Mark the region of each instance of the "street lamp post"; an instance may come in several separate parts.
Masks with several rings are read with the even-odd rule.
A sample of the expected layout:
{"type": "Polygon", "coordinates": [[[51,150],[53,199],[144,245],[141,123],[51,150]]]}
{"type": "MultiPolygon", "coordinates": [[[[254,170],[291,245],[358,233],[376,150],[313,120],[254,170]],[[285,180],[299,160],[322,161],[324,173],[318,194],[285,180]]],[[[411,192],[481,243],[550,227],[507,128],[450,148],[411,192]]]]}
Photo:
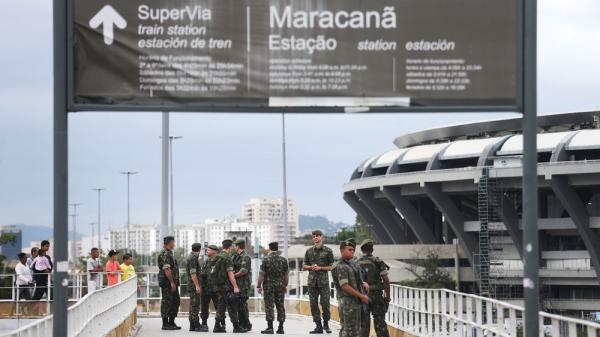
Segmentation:
{"type": "Polygon", "coordinates": [[[92,247],[94,246],[95,232],[95,224],[97,223],[91,222],[89,223],[92,229],[91,236],[91,243],[92,247]]]}
{"type": "Polygon", "coordinates": [[[81,205],[81,203],[72,203],[69,205],[73,207],[73,213],[71,214],[72,218],[73,228],[73,237],[71,245],[71,256],[73,263],[74,268],[76,268],[78,263],[77,262],[77,256],[76,247],[77,235],[76,218],[78,214],[77,213],[77,207],[81,205]]]}
{"type": "MultiPolygon", "coordinates": [[[[93,188],[92,190],[97,192],[97,215],[98,235],[98,248],[101,252],[102,250],[102,243],[101,216],[101,192],[107,190],[104,188],[93,188]]],[[[93,244],[93,236],[92,238],[92,246],[93,244]]]]}
{"type": "Polygon", "coordinates": [[[170,170],[169,168],[170,174],[170,199],[171,203],[170,207],[171,217],[171,224],[170,231],[173,235],[175,232],[174,227],[175,223],[174,220],[174,194],[173,189],[174,191],[173,176],[173,141],[179,139],[184,138],[181,136],[169,136],[169,160],[170,170]]]}
{"type": "Polygon", "coordinates": [[[129,236],[131,220],[130,217],[130,177],[133,175],[137,174],[139,172],[127,171],[119,172],[127,176],[127,225],[125,243],[126,247],[126,251],[129,251],[129,236]]]}

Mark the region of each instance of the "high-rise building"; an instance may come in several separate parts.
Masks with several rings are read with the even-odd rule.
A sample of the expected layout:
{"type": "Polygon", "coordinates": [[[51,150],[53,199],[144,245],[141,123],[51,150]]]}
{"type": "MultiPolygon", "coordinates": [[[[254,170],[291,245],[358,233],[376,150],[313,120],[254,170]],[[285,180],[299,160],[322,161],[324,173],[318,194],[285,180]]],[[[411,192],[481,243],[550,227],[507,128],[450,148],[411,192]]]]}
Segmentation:
{"type": "MultiPolygon", "coordinates": [[[[274,227],[269,230],[272,240],[283,243],[284,239],[283,212],[283,198],[253,198],[242,205],[242,221],[253,224],[270,225],[274,227]]],[[[295,203],[288,199],[287,202],[287,220],[290,238],[299,236],[299,216],[298,209],[295,203]]]]}
{"type": "Polygon", "coordinates": [[[148,255],[160,250],[162,246],[162,238],[160,238],[160,229],[158,225],[132,225],[128,235],[126,227],[118,228],[114,228],[110,230],[110,247],[102,247],[106,251],[110,249],[121,250],[125,249],[132,250],[139,254],[148,255]]]}
{"type": "Polygon", "coordinates": [[[17,255],[21,252],[22,246],[22,233],[21,229],[13,225],[7,226],[0,226],[0,235],[9,235],[14,236],[14,240],[12,240],[3,245],[0,245],[0,255],[2,255],[8,260],[18,260],[17,255]]]}

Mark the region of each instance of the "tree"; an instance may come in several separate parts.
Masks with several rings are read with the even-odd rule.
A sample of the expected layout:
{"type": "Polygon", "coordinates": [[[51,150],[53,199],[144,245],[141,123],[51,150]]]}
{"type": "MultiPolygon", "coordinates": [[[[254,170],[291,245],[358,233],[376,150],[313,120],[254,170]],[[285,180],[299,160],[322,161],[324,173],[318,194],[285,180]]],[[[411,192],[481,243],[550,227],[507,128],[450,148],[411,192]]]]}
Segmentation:
{"type": "Polygon", "coordinates": [[[336,243],[340,243],[348,239],[353,238],[358,245],[361,242],[366,239],[373,239],[369,232],[364,229],[355,226],[356,227],[350,228],[352,229],[344,228],[336,234],[336,243]]]}
{"type": "Polygon", "coordinates": [[[14,234],[5,233],[0,235],[0,246],[8,244],[16,244],[17,236],[14,234]]]}
{"type": "Polygon", "coordinates": [[[401,285],[418,288],[438,288],[455,289],[455,282],[448,271],[442,269],[438,252],[434,250],[426,250],[424,259],[422,258],[423,252],[421,251],[417,252],[415,258],[409,261],[410,265],[406,269],[415,276],[415,280],[406,280],[401,282],[401,285]]]}

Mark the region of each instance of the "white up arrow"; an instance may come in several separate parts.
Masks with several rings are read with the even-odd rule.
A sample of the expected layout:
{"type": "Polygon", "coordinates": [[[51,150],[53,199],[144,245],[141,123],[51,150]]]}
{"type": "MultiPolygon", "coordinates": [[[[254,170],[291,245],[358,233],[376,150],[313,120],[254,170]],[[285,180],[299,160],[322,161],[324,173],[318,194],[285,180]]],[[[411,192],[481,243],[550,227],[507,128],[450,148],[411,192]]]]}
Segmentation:
{"type": "Polygon", "coordinates": [[[114,29],[113,25],[121,29],[126,28],[127,24],[126,20],[110,5],[105,5],[89,22],[90,27],[94,29],[98,28],[101,25],[103,25],[103,31],[104,41],[106,45],[111,45],[114,40],[114,29]]]}

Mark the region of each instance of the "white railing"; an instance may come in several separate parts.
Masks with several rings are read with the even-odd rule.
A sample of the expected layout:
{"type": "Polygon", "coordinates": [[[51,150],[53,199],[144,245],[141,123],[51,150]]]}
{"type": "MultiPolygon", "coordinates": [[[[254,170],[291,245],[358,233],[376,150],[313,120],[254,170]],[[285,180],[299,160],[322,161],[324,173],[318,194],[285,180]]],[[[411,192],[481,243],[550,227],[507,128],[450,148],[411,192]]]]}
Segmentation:
{"type": "MultiPolygon", "coordinates": [[[[135,311],[137,304],[137,280],[133,278],[111,287],[101,289],[85,296],[79,301],[68,309],[68,337],[97,337],[104,336],[117,327],[135,311]]],[[[47,336],[51,334],[54,316],[50,315],[31,323],[11,332],[0,334],[0,337],[38,337],[47,336]]]]}
{"type": "MultiPolygon", "coordinates": [[[[387,315],[388,324],[417,336],[428,336],[470,337],[487,336],[510,337],[522,336],[522,326],[523,308],[518,306],[488,298],[458,292],[445,289],[423,289],[392,285],[391,303],[387,315]]],[[[540,312],[540,337],[597,337],[600,332],[600,324],[593,322],[540,312]]]]}
{"type": "MultiPolygon", "coordinates": [[[[522,326],[523,308],[506,302],[445,289],[423,289],[392,285],[391,303],[387,315],[388,324],[417,336],[479,337],[483,336],[522,337],[522,326]]],[[[135,300],[147,301],[160,299],[160,290],[156,272],[142,272],[137,274],[136,281],[130,279],[124,283],[128,285],[122,288],[123,284],[116,287],[104,288],[96,292],[91,299],[87,295],[73,308],[94,306],[103,310],[111,310],[113,302],[101,301],[107,298],[124,300],[123,304],[119,303],[115,308],[135,308],[135,300]],[[124,290],[129,296],[111,293],[116,289],[124,290]],[[131,301],[133,305],[124,299],[131,301]]],[[[540,312],[540,337],[600,337],[600,323],[540,312]]],[[[294,271],[290,273],[287,298],[293,300],[307,300],[305,278],[307,271],[294,271]]],[[[75,300],[86,293],[86,274],[71,275],[71,294],[75,300]]],[[[69,314],[70,320],[72,315],[82,315],[74,321],[84,324],[79,330],[98,323],[89,316],[90,310],[79,309],[81,314],[69,314]]],[[[182,284],[179,290],[184,298],[187,293],[187,284],[182,284]]],[[[40,326],[52,324],[45,319],[37,322],[40,326]]],[[[336,303],[335,298],[335,289],[332,287],[332,303],[336,303]]],[[[125,317],[127,313],[119,314],[110,317],[125,317]]],[[[260,311],[260,303],[255,307],[260,311]]],[[[101,315],[98,310],[95,315],[101,315]]],[[[99,323],[104,319],[97,319],[99,323]]]]}

